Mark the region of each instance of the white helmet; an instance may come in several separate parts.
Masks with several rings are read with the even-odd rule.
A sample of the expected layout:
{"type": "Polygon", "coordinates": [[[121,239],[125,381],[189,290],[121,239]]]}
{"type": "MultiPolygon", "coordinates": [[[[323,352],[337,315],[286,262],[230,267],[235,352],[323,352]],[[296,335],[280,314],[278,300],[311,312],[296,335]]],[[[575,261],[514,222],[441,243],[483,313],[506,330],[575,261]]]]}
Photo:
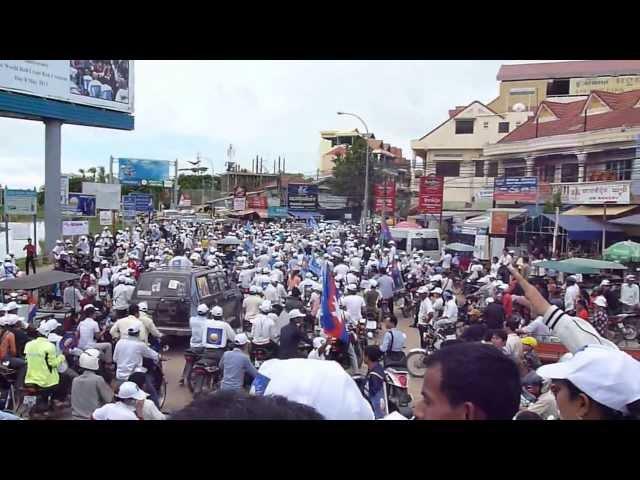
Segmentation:
{"type": "Polygon", "coordinates": [[[377,287],[378,283],[375,279],[371,279],[369,282],[369,284],[371,288],[375,288],[377,287]]]}
{"type": "Polygon", "coordinates": [[[79,358],[79,366],[84,369],[89,370],[95,371],[99,369],[99,361],[100,351],[96,349],[88,349],[82,353],[79,358]]]}
{"type": "Polygon", "coordinates": [[[214,306],[211,310],[211,315],[214,317],[222,317],[223,315],[223,309],[219,306],[214,306]]]}
{"type": "Polygon", "coordinates": [[[264,300],[260,305],[259,307],[260,311],[264,313],[268,313],[271,311],[272,307],[272,305],[270,301],[268,300],[264,300]]]}
{"type": "Polygon", "coordinates": [[[143,312],[148,312],[148,303],[145,301],[138,303],[139,310],[143,312]]]}
{"type": "Polygon", "coordinates": [[[207,305],[205,304],[200,304],[197,308],[197,313],[203,315],[207,313],[208,313],[209,309],[207,305]]]}

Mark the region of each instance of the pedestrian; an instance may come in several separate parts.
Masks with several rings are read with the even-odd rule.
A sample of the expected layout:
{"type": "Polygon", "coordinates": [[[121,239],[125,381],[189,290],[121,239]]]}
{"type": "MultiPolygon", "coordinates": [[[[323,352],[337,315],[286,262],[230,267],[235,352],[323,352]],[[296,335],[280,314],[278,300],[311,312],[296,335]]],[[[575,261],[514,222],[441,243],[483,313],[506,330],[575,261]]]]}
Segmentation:
{"type": "Polygon", "coordinates": [[[385,374],[384,369],[380,362],[382,358],[382,353],[379,347],[375,345],[370,345],[365,348],[364,355],[364,361],[368,369],[364,391],[365,398],[369,401],[373,409],[375,418],[378,419],[384,417],[386,412],[384,385],[385,374]]]}
{"type": "Polygon", "coordinates": [[[36,274],[36,267],[35,263],[36,255],[36,246],[32,244],[32,239],[28,237],[27,244],[23,247],[23,251],[26,251],[26,259],[25,270],[27,275],[29,275],[29,269],[30,265],[33,271],[33,274],[36,274]]]}

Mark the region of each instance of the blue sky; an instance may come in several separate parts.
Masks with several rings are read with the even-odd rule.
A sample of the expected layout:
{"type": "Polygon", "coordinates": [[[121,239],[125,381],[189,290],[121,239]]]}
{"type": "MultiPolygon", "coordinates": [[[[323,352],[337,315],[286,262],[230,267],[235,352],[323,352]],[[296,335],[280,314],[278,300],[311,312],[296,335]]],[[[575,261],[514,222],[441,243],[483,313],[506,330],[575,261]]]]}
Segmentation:
{"type": "MultiPolygon", "coordinates": [[[[410,141],[421,136],[446,118],[448,109],[477,100],[488,102],[498,94],[497,70],[502,63],[521,63],[512,61],[262,61],[138,61],[135,65],[135,131],[129,132],[67,125],[62,128],[62,171],[66,173],[93,166],[108,166],[110,156],[173,160],[177,158],[186,167],[185,160],[194,160],[198,152],[208,159],[204,165],[211,168],[211,161],[217,173],[224,169],[226,147],[233,143],[236,153],[235,158],[242,166],[250,168],[252,158],[259,154],[270,169],[279,155],[287,158],[287,171],[315,172],[318,165],[319,134],[320,130],[361,128],[354,118],[336,116],[338,110],[354,112],[363,117],[376,137],[404,149],[406,157],[410,158],[410,141]]],[[[44,182],[44,127],[42,123],[0,118],[0,183],[14,188],[40,186],[44,182]]]]}

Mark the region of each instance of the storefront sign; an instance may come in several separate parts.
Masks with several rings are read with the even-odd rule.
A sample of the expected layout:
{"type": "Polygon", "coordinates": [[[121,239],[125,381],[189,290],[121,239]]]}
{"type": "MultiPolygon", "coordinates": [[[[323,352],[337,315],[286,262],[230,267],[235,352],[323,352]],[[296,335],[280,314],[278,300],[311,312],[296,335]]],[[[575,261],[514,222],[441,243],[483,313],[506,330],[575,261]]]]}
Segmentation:
{"type": "Polygon", "coordinates": [[[508,232],[508,224],[509,214],[506,212],[491,212],[491,222],[490,233],[493,235],[506,235],[508,232]]]}
{"type": "Polygon", "coordinates": [[[428,175],[420,178],[419,197],[418,210],[420,213],[440,215],[442,211],[443,205],[444,179],[442,176],[428,175]]]}
{"type": "Polygon", "coordinates": [[[263,195],[252,195],[247,197],[247,204],[248,208],[267,209],[268,207],[267,197],[263,195]]]}
{"type": "Polygon", "coordinates": [[[233,209],[236,211],[245,210],[247,205],[246,198],[246,188],[242,186],[235,186],[233,193],[233,209]]]}
{"type": "Polygon", "coordinates": [[[482,260],[486,260],[489,258],[488,253],[488,235],[476,235],[474,245],[474,251],[473,253],[474,257],[482,260]]]}
{"type": "Polygon", "coordinates": [[[629,75],[625,76],[610,76],[586,78],[574,78],[570,79],[569,95],[588,95],[594,90],[599,90],[614,93],[618,93],[640,89],[640,76],[636,75],[629,75]]]}
{"type": "Polygon", "coordinates": [[[377,183],[374,186],[374,213],[380,213],[385,212],[385,214],[394,215],[396,204],[396,186],[395,181],[391,180],[386,181],[377,183]]]}
{"type": "Polygon", "coordinates": [[[563,186],[561,197],[563,203],[580,204],[601,204],[605,203],[630,204],[630,182],[609,182],[607,183],[587,183],[568,185],[563,186]]]}
{"type": "Polygon", "coordinates": [[[535,202],[537,198],[537,177],[496,177],[494,185],[494,200],[499,201],[512,201],[535,202]]]}
{"type": "Polygon", "coordinates": [[[297,184],[289,183],[287,190],[288,209],[296,211],[316,211],[318,203],[318,185],[302,184],[297,184]]]}

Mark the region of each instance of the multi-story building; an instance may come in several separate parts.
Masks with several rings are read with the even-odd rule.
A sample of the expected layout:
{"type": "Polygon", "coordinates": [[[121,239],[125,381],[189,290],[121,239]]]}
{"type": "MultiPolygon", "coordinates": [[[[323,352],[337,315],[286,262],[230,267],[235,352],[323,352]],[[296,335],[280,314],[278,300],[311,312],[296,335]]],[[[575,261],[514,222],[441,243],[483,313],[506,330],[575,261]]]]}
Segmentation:
{"type": "Polygon", "coordinates": [[[483,149],[487,144],[495,143],[507,135],[528,119],[530,112],[516,112],[498,113],[479,101],[474,101],[466,106],[459,106],[449,111],[449,118],[419,139],[411,141],[414,173],[412,181],[412,190],[416,194],[419,176],[433,174],[445,177],[444,208],[451,210],[470,209],[483,196],[483,191],[493,186],[493,178],[497,173],[495,164],[485,162],[482,158],[483,149]]]}
{"type": "Polygon", "coordinates": [[[594,204],[601,203],[640,204],[640,162],[639,158],[640,122],[640,90],[618,93],[592,91],[586,98],[566,103],[545,100],[540,103],[533,117],[496,143],[485,145],[481,159],[494,166],[495,175],[510,177],[534,176],[538,178],[539,203],[549,200],[553,194],[559,193],[563,204],[594,204]]]}
{"type": "Polygon", "coordinates": [[[588,61],[576,61],[502,65],[497,75],[497,79],[500,83],[498,97],[486,105],[499,113],[514,111],[514,106],[523,107],[529,111],[536,111],[538,105],[546,99],[558,101],[558,97],[589,95],[593,90],[607,91],[617,93],[640,88],[640,60],[592,60],[588,61]]]}
{"type": "Polygon", "coordinates": [[[367,138],[371,140],[375,140],[375,136],[371,132],[367,137],[367,133],[361,133],[356,129],[348,131],[329,130],[320,132],[321,138],[319,151],[320,155],[319,170],[319,175],[324,176],[331,175],[334,164],[333,161],[337,156],[345,154],[347,150],[353,143],[355,138],[360,137],[367,138]]]}

